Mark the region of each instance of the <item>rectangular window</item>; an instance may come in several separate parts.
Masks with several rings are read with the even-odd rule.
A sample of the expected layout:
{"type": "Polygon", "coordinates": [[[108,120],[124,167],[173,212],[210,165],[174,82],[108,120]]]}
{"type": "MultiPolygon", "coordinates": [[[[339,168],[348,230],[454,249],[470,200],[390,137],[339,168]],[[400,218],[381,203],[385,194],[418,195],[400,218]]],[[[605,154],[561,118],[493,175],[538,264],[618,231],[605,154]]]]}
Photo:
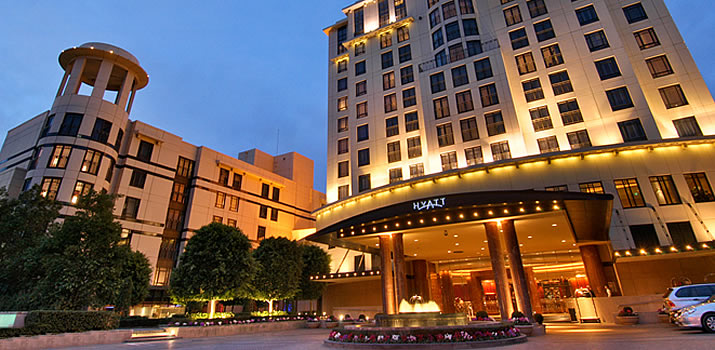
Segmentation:
{"type": "Polygon", "coordinates": [[[561,53],[560,48],[558,44],[554,44],[543,48],[541,50],[545,66],[548,68],[556,66],[564,63],[563,57],[561,53]]]}
{"type": "Polygon", "coordinates": [[[103,143],[107,143],[112,126],[111,122],[98,118],[97,118],[94,125],[92,133],[90,137],[93,140],[103,143]]]}
{"type": "Polygon", "coordinates": [[[503,10],[504,17],[505,21],[507,27],[522,22],[522,17],[518,5],[511,7],[503,10]]]}
{"type": "Polygon", "coordinates": [[[337,121],[337,132],[344,132],[348,130],[348,118],[346,117],[342,117],[344,118],[339,118],[337,121]]]}
{"type": "Polygon", "coordinates": [[[555,73],[549,74],[549,78],[551,83],[554,95],[558,96],[559,95],[574,91],[567,71],[563,71],[555,73]]]}
{"type": "Polygon", "coordinates": [[[438,141],[439,147],[443,147],[453,145],[454,141],[451,122],[446,124],[439,125],[436,127],[437,131],[438,141]]]}
{"type": "Polygon", "coordinates": [[[358,182],[359,192],[363,192],[371,189],[371,185],[370,174],[366,174],[364,175],[360,175],[358,178],[358,182]]]}
{"type": "Polygon", "coordinates": [[[410,83],[414,81],[414,77],[413,68],[410,64],[410,66],[407,66],[400,69],[401,83],[403,85],[410,83]]]}
{"type": "Polygon", "coordinates": [[[392,169],[389,169],[389,182],[390,184],[402,181],[402,168],[396,168],[392,169]]]}
{"type": "Polygon", "coordinates": [[[363,74],[366,73],[366,61],[361,61],[356,63],[355,64],[355,75],[358,76],[363,74]]]}
{"type": "Polygon", "coordinates": [[[529,45],[528,37],[524,28],[516,30],[509,33],[512,49],[515,50],[529,45]]]}
{"type": "Polygon", "coordinates": [[[399,134],[399,126],[398,117],[391,117],[386,119],[386,136],[389,137],[394,136],[399,134]]]}
{"type": "Polygon", "coordinates": [[[443,118],[448,117],[450,116],[450,112],[448,100],[446,96],[433,100],[434,110],[435,119],[439,119],[443,118]]]}
{"type": "Polygon", "coordinates": [[[630,24],[638,22],[647,19],[648,17],[641,3],[636,3],[622,8],[627,21],[630,24]]]}
{"type": "Polygon", "coordinates": [[[137,217],[140,203],[140,199],[131,197],[126,197],[125,199],[124,206],[122,212],[122,218],[131,218],[136,219],[137,217]]]}
{"type": "Polygon", "coordinates": [[[349,149],[348,143],[348,139],[346,138],[342,139],[339,139],[337,143],[337,154],[343,154],[348,153],[349,149]]]}
{"type": "Polygon", "coordinates": [[[382,69],[386,69],[392,67],[394,64],[393,54],[391,50],[387,52],[381,54],[381,65],[382,69]]]}
{"type": "Polygon", "coordinates": [[[487,128],[487,132],[489,136],[493,136],[505,133],[505,127],[502,115],[500,111],[496,111],[494,112],[488,113],[484,115],[487,128]]]}
{"type": "Polygon", "coordinates": [[[239,204],[239,198],[235,196],[230,196],[229,205],[229,210],[234,212],[238,212],[239,204]]]}
{"type": "Polygon", "coordinates": [[[270,187],[268,184],[264,183],[262,184],[261,185],[261,197],[264,198],[269,198],[270,188],[270,187]]]}
{"type": "Polygon", "coordinates": [[[265,239],[266,235],[266,227],[262,226],[258,226],[257,231],[257,236],[256,240],[259,241],[261,241],[265,239]]]}
{"type": "Polygon", "coordinates": [[[476,20],[472,19],[463,19],[462,21],[462,25],[465,37],[466,36],[479,35],[478,28],[476,20]]]}
{"type": "Polygon", "coordinates": [[[64,117],[63,121],[58,132],[58,135],[63,136],[77,136],[83,118],[83,114],[70,113],[66,113],[64,117]]]}
{"type": "Polygon", "coordinates": [[[672,68],[666,55],[660,55],[662,56],[657,56],[646,60],[646,63],[653,78],[657,78],[669,75],[674,73],[672,68]]]}
{"type": "Polygon", "coordinates": [[[550,137],[541,138],[537,139],[538,146],[541,154],[553,152],[557,152],[560,150],[556,136],[548,136],[550,137]]]}
{"type": "Polygon", "coordinates": [[[601,30],[585,35],[585,38],[590,51],[593,52],[610,47],[606,36],[604,30],[601,30]]]}
{"type": "MultiPolygon", "coordinates": [[[[356,117],[359,118],[367,117],[368,115],[368,106],[367,101],[359,103],[356,106],[356,117]]],[[[347,126],[347,118],[346,120],[346,128],[347,126]]]]}
{"type": "Polygon", "coordinates": [[[358,142],[366,140],[370,139],[369,138],[369,133],[368,124],[366,124],[358,126],[357,131],[357,140],[358,142]]]}
{"type": "Polygon", "coordinates": [[[566,185],[556,185],[558,186],[553,186],[545,187],[545,191],[554,192],[568,192],[568,186],[566,185]]]}
{"type": "MultiPolygon", "coordinates": [[[[359,56],[365,53],[366,47],[365,42],[359,42],[354,45],[354,48],[355,56],[359,56]]],[[[357,72],[356,75],[358,75],[357,72]]]]}
{"type": "Polygon", "coordinates": [[[621,73],[615,58],[611,57],[609,58],[594,62],[598,73],[601,80],[605,80],[621,76],[621,73]]]}
{"type": "Polygon", "coordinates": [[[555,34],[551,21],[548,19],[534,24],[534,29],[536,33],[537,39],[540,42],[548,40],[554,38],[555,34]]]}
{"type": "Polygon", "coordinates": [[[45,121],[43,128],[40,135],[40,138],[45,137],[47,136],[52,126],[55,115],[49,115],[45,121]]]}
{"type": "Polygon", "coordinates": [[[436,54],[435,57],[435,65],[438,67],[442,66],[448,63],[447,58],[447,56],[444,50],[442,50],[436,54]]]}
{"type": "Polygon", "coordinates": [[[412,131],[419,130],[419,123],[418,116],[417,112],[411,112],[405,114],[405,126],[406,132],[410,132],[412,131]]]}
{"type": "Polygon", "coordinates": [[[81,172],[90,173],[88,174],[96,175],[99,169],[101,162],[102,154],[96,151],[88,149],[85,154],[82,164],[81,168],[81,172]]]}
{"type": "Polygon", "coordinates": [[[588,134],[586,130],[580,130],[573,132],[567,133],[567,137],[570,145],[573,150],[591,147],[591,142],[588,134]]]}
{"type": "Polygon", "coordinates": [[[684,222],[675,222],[667,223],[667,228],[672,240],[674,245],[679,246],[684,246],[690,244],[694,244],[698,242],[696,238],[690,222],[686,221],[684,222]]]}
{"type": "Polygon", "coordinates": [[[354,10],[353,15],[354,31],[354,35],[362,34],[364,31],[364,14],[362,6],[361,8],[354,10]]]}
{"type": "Polygon", "coordinates": [[[663,176],[653,176],[649,177],[652,187],[658,201],[659,205],[667,205],[680,204],[681,200],[678,192],[671,175],[665,175],[663,176]]]}
{"type": "Polygon", "coordinates": [[[225,207],[226,195],[225,193],[221,192],[217,192],[216,194],[215,207],[223,209],[225,207]]]}
{"type": "Polygon", "coordinates": [[[450,1],[442,5],[443,18],[446,20],[453,17],[457,16],[457,12],[456,7],[454,1],[450,1]]]}
{"type": "Polygon", "coordinates": [[[44,177],[41,184],[41,195],[49,200],[55,200],[61,183],[62,178],[48,177],[44,177]]]}
{"type": "Polygon", "coordinates": [[[410,165],[410,178],[414,178],[419,177],[424,175],[424,167],[422,163],[420,163],[416,164],[410,165]]]}
{"type": "Polygon", "coordinates": [[[367,83],[366,81],[362,81],[357,83],[356,82],[355,91],[356,97],[359,96],[361,96],[367,94],[367,83]]]}
{"type": "MultiPolygon", "coordinates": [[[[381,34],[380,37],[380,48],[382,49],[392,46],[392,34],[391,32],[389,33],[381,34]]],[[[386,0],[381,0],[384,1],[386,0]]]]}
{"type": "Polygon", "coordinates": [[[337,73],[341,73],[347,71],[347,68],[348,60],[342,60],[337,62],[337,73]]]}
{"type": "Polygon", "coordinates": [[[527,102],[530,102],[542,99],[544,98],[543,90],[542,89],[539,78],[534,79],[522,82],[522,87],[524,91],[525,97],[527,102]]]}
{"type": "Polygon", "coordinates": [[[234,219],[232,219],[228,218],[227,221],[227,225],[235,228],[237,227],[237,221],[234,219]]]}
{"type": "Polygon", "coordinates": [[[390,72],[383,74],[383,91],[391,89],[395,87],[395,73],[393,72],[390,72]]]}
{"type": "Polygon", "coordinates": [[[474,62],[474,66],[477,80],[481,80],[489,78],[493,76],[493,74],[489,58],[480,59],[474,62]]]}
{"type": "Polygon", "coordinates": [[[341,200],[349,197],[350,196],[349,189],[349,185],[341,185],[343,186],[338,186],[338,200],[341,200]]]}
{"type": "Polygon", "coordinates": [[[636,178],[631,178],[627,179],[622,179],[614,180],[615,186],[622,205],[624,209],[629,208],[640,207],[644,207],[645,203],[638,183],[636,178]]]}
{"type": "Polygon", "coordinates": [[[175,182],[173,185],[171,197],[171,201],[178,203],[185,203],[186,201],[187,193],[186,189],[186,185],[179,183],[175,182]]]}
{"type": "Polygon", "coordinates": [[[515,56],[515,58],[519,74],[522,75],[530,73],[536,71],[536,68],[532,53],[528,52],[523,54],[515,56]]]}
{"type": "Polygon", "coordinates": [[[474,12],[474,8],[472,2],[472,0],[459,0],[460,13],[463,15],[468,14],[473,14],[474,12]]]}
{"type": "Polygon", "coordinates": [[[349,175],[349,162],[347,161],[341,161],[343,162],[338,162],[338,178],[350,176],[349,175]]]}
{"type": "Polygon", "coordinates": [[[278,215],[279,211],[277,209],[273,208],[271,208],[270,220],[273,221],[278,221],[278,215]]]}
{"type": "Polygon", "coordinates": [[[406,25],[401,27],[397,28],[397,33],[398,43],[400,43],[410,39],[409,29],[406,25]]]}
{"type": "Polygon", "coordinates": [[[695,117],[691,116],[692,117],[687,117],[679,119],[673,120],[674,125],[679,136],[680,137],[687,137],[704,136],[699,126],[695,117]]]}
{"type": "Polygon", "coordinates": [[[58,168],[62,169],[66,168],[71,152],[72,148],[71,146],[63,145],[55,145],[47,167],[50,168],[58,168]]]}
{"type": "Polygon", "coordinates": [[[389,4],[388,0],[378,0],[378,4],[379,26],[381,27],[387,25],[389,22],[390,17],[389,8],[389,4]]]}
{"type": "Polygon", "coordinates": [[[416,105],[417,104],[416,97],[415,88],[410,88],[402,91],[403,103],[403,107],[405,108],[416,105]]]}
{"type": "Polygon", "coordinates": [[[143,170],[137,169],[133,169],[129,184],[129,186],[140,188],[144,188],[147,176],[147,172],[143,170]]]}
{"type": "Polygon", "coordinates": [[[435,9],[437,10],[432,11],[429,16],[430,24],[430,28],[433,28],[437,25],[441,23],[441,15],[439,9],[435,9]]]}
{"type": "Polygon", "coordinates": [[[465,148],[465,156],[467,164],[467,166],[471,166],[484,163],[483,162],[483,156],[482,151],[480,146],[476,146],[476,147],[465,148]]]}
{"type": "Polygon", "coordinates": [[[532,122],[533,127],[535,132],[551,129],[553,128],[553,126],[547,106],[543,106],[535,108],[529,110],[530,115],[532,122]]]}
{"type": "Polygon", "coordinates": [[[634,36],[639,47],[642,51],[643,50],[661,45],[655,31],[653,28],[648,28],[640,31],[634,32],[634,36]]]}
{"type": "Polygon", "coordinates": [[[358,166],[362,166],[369,165],[370,163],[370,155],[369,148],[365,148],[365,149],[358,150],[358,166]]]}
{"type": "Polygon", "coordinates": [[[242,175],[235,173],[234,172],[233,177],[232,188],[236,190],[240,190],[242,185],[242,175]]]}
{"type": "Polygon", "coordinates": [[[137,153],[137,159],[141,161],[149,163],[150,162],[151,162],[152,153],[153,153],[154,144],[143,140],[141,140],[140,143],[137,153]]]}
{"type": "Polygon", "coordinates": [[[662,99],[667,109],[675,108],[689,104],[684,94],[680,85],[674,85],[668,87],[660,88],[659,91],[662,99]]]}
{"type": "Polygon", "coordinates": [[[228,186],[229,182],[230,171],[226,169],[222,168],[219,168],[219,174],[218,183],[223,186],[228,186]]]}
{"type": "Polygon", "coordinates": [[[432,43],[433,49],[437,49],[438,48],[444,44],[444,37],[443,35],[442,28],[439,28],[438,30],[433,33],[432,34],[432,43]]]}
{"type": "Polygon", "coordinates": [[[411,159],[419,157],[422,155],[421,140],[419,136],[415,137],[412,137],[407,139],[408,152],[408,158],[411,159]]]}
{"type": "Polygon", "coordinates": [[[606,91],[606,94],[613,112],[616,111],[628,108],[634,107],[634,106],[629,93],[626,87],[623,87],[615,89],[606,91]]]}
{"type": "Polygon", "coordinates": [[[178,159],[177,166],[176,176],[187,178],[191,177],[193,174],[194,163],[193,161],[186,158],[180,156],[178,159]]]}
{"type": "Polygon", "coordinates": [[[465,65],[457,67],[451,69],[452,80],[453,82],[453,87],[457,88],[456,87],[464,85],[469,83],[469,80],[467,70],[465,65]]]}
{"type": "Polygon", "coordinates": [[[175,231],[181,231],[183,227],[183,214],[181,210],[173,209],[169,209],[167,215],[166,228],[175,231]]]}
{"type": "Polygon", "coordinates": [[[456,98],[458,113],[463,113],[474,110],[473,102],[471,93],[470,89],[466,91],[462,92],[456,94],[456,98]]]}
{"type": "Polygon", "coordinates": [[[712,190],[707,177],[705,173],[690,173],[688,174],[684,174],[684,177],[688,186],[695,202],[698,203],[707,202],[711,202],[715,201],[715,197],[712,190]]]}
{"type": "Polygon", "coordinates": [[[401,160],[401,156],[400,143],[399,141],[394,141],[396,142],[391,142],[387,144],[387,149],[388,163],[397,162],[401,160]]]}
{"type": "Polygon", "coordinates": [[[384,112],[387,113],[397,110],[397,102],[396,95],[395,93],[384,96],[384,112]]]}
{"type": "Polygon", "coordinates": [[[442,167],[442,171],[446,171],[459,168],[458,167],[457,159],[456,152],[457,151],[450,151],[452,152],[443,153],[440,155],[442,167]]]}
{"type": "MultiPolygon", "coordinates": [[[[394,7],[396,20],[400,20],[407,17],[407,13],[406,4],[405,0],[394,0],[394,7]]],[[[398,28],[398,32],[399,34],[399,30],[398,28]]]]}
{"type": "Polygon", "coordinates": [[[527,0],[527,4],[530,14],[531,18],[534,18],[542,15],[548,13],[544,0],[527,0]]]}
{"type": "Polygon", "coordinates": [[[604,194],[605,192],[602,184],[600,181],[597,181],[593,182],[583,183],[579,184],[580,191],[584,193],[599,194],[604,194]]]}
{"type": "Polygon", "coordinates": [[[637,118],[617,123],[624,142],[644,141],[647,140],[647,137],[640,121],[641,120],[637,118]]]}
{"type": "Polygon", "coordinates": [[[470,40],[468,41],[467,42],[467,54],[469,57],[477,55],[482,53],[483,51],[482,45],[480,40],[470,40]]]}
{"type": "Polygon", "coordinates": [[[448,51],[449,49],[449,62],[456,62],[461,60],[465,58],[465,54],[463,46],[461,42],[456,44],[449,46],[448,51]]]}
{"type": "Polygon", "coordinates": [[[478,130],[476,119],[474,116],[469,118],[460,120],[460,124],[462,137],[463,142],[471,141],[474,140],[479,139],[479,135],[478,130]]]}
{"type": "Polygon", "coordinates": [[[593,5],[588,5],[588,6],[578,9],[575,12],[580,25],[583,26],[595,22],[599,20],[598,16],[593,5]]]}
{"type": "Polygon", "coordinates": [[[565,101],[557,103],[561,118],[564,125],[569,125],[577,123],[583,122],[582,115],[578,103],[576,99],[572,99],[565,101]]]}
{"type": "Polygon", "coordinates": [[[264,205],[260,205],[259,210],[259,218],[267,219],[266,218],[268,217],[268,207],[264,205]]]}
{"type": "MultiPolygon", "coordinates": [[[[337,55],[339,55],[347,51],[347,50],[343,44],[343,43],[347,41],[348,32],[348,28],[347,26],[343,26],[338,28],[337,33],[337,55]]],[[[346,63],[348,62],[346,61],[342,61],[346,63]]],[[[340,71],[339,68],[338,71],[340,71]]]]}
{"type": "Polygon", "coordinates": [[[499,100],[496,88],[496,85],[493,83],[488,85],[482,86],[479,88],[481,100],[482,107],[485,108],[494,105],[499,104],[499,100]]]}
{"type": "Polygon", "coordinates": [[[510,149],[507,141],[500,142],[494,143],[490,145],[492,153],[493,160],[495,161],[506,160],[511,159],[510,149]]]}
{"type": "Polygon", "coordinates": [[[347,110],[348,106],[348,100],[347,96],[342,97],[338,98],[337,103],[337,111],[343,111],[347,110]]]}
{"type": "Polygon", "coordinates": [[[406,62],[411,60],[412,56],[411,55],[411,49],[410,45],[406,45],[399,48],[398,47],[398,52],[399,62],[402,63],[406,62]]]}

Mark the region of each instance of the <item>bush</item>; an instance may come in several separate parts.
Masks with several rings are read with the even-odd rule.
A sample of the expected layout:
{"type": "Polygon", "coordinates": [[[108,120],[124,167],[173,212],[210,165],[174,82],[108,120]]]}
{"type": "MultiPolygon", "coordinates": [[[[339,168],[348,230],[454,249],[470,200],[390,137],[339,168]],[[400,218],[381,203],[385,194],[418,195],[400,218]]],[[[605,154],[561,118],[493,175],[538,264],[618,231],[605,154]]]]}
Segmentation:
{"type": "Polygon", "coordinates": [[[29,311],[25,320],[25,328],[31,328],[43,326],[47,327],[47,332],[54,333],[79,332],[94,330],[107,330],[119,328],[119,316],[111,312],[101,311],[29,311]]]}
{"type": "Polygon", "coordinates": [[[151,327],[157,327],[161,324],[165,324],[171,321],[169,318],[157,319],[149,319],[148,317],[136,316],[131,316],[129,317],[121,318],[119,324],[119,328],[128,328],[151,327]]]}
{"type": "Polygon", "coordinates": [[[479,310],[481,311],[477,311],[475,315],[477,317],[475,318],[480,318],[484,319],[489,318],[487,311],[483,310],[479,310]]]}
{"type": "Polygon", "coordinates": [[[511,318],[514,319],[525,317],[525,316],[522,312],[518,311],[515,311],[511,314],[511,318]]]}
{"type": "Polygon", "coordinates": [[[51,333],[49,326],[45,325],[36,325],[31,327],[17,328],[0,329],[0,339],[7,338],[23,336],[30,336],[41,335],[51,333]]]}
{"type": "MultiPolygon", "coordinates": [[[[214,315],[214,319],[223,319],[232,318],[235,316],[234,313],[230,312],[215,312],[214,315]]],[[[209,317],[209,313],[197,312],[198,313],[193,313],[189,314],[189,318],[193,320],[202,319],[208,319],[209,317]]]]}
{"type": "Polygon", "coordinates": [[[533,316],[535,322],[536,322],[541,325],[544,321],[544,317],[543,315],[539,313],[535,313],[533,316]]]}
{"type": "Polygon", "coordinates": [[[287,312],[283,311],[277,311],[275,310],[271,312],[267,311],[260,311],[250,312],[251,316],[258,317],[270,317],[283,316],[287,316],[288,314],[287,312]]]}

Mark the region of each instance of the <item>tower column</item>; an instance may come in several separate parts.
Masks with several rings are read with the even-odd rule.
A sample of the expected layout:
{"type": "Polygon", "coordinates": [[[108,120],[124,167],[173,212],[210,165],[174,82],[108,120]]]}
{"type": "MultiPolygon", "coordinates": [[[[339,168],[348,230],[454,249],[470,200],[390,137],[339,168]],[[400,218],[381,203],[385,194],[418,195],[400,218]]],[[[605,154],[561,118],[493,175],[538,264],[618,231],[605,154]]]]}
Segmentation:
{"type": "Polygon", "coordinates": [[[68,83],[64,90],[63,95],[70,94],[76,94],[79,89],[81,82],[81,78],[86,62],[86,57],[77,57],[72,64],[71,72],[68,83]]]}
{"type": "Polygon", "coordinates": [[[604,288],[607,284],[607,280],[605,276],[605,272],[603,266],[600,256],[599,250],[597,245],[585,245],[579,247],[584,266],[591,290],[593,291],[596,297],[606,297],[607,294],[604,288]]]}
{"type": "Polygon", "coordinates": [[[471,301],[474,312],[485,310],[484,297],[484,291],[482,285],[482,279],[478,272],[471,272],[469,280],[468,285],[470,293],[471,301]]]}
{"type": "Polygon", "coordinates": [[[392,257],[393,253],[391,236],[387,235],[379,235],[381,258],[381,276],[382,288],[383,310],[384,314],[395,314],[397,311],[394,279],[393,272],[393,261],[392,257]]]}
{"type": "Polygon", "coordinates": [[[500,231],[503,235],[503,242],[506,249],[510,267],[511,275],[513,281],[515,294],[518,308],[525,316],[531,320],[533,316],[532,308],[529,293],[529,288],[521,256],[518,239],[516,234],[513,220],[503,220],[496,226],[500,227],[500,231]]]}
{"type": "Polygon", "coordinates": [[[392,234],[392,240],[394,260],[394,265],[395,287],[396,301],[398,308],[401,301],[409,299],[407,287],[406,272],[406,265],[404,252],[403,233],[392,234]]]}
{"type": "Polygon", "coordinates": [[[501,236],[496,222],[488,222],[483,225],[485,225],[489,251],[496,289],[501,318],[504,320],[508,319],[513,311],[513,306],[511,300],[511,294],[508,282],[508,277],[504,260],[505,259],[501,236]]]}
{"type": "Polygon", "coordinates": [[[421,296],[425,302],[431,299],[429,284],[429,277],[428,264],[426,260],[416,260],[412,261],[413,271],[415,278],[414,287],[415,285],[415,294],[421,296]]]}

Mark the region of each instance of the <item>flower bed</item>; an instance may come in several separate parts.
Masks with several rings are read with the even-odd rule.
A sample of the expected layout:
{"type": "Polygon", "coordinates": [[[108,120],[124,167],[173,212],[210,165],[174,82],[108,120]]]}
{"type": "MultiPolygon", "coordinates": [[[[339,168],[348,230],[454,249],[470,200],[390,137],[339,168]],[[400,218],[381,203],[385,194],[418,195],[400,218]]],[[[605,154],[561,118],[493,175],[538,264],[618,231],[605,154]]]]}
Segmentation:
{"type": "Polygon", "coordinates": [[[308,319],[304,316],[284,316],[280,317],[255,317],[244,319],[220,319],[204,320],[169,322],[168,327],[198,327],[221,326],[262,323],[294,321],[300,321],[308,319]]]}
{"type": "Polygon", "coordinates": [[[518,329],[511,324],[497,324],[490,326],[476,326],[472,325],[466,326],[433,327],[415,328],[391,328],[379,327],[341,328],[335,329],[329,334],[328,342],[340,343],[373,344],[429,344],[475,342],[523,338],[518,329]]]}

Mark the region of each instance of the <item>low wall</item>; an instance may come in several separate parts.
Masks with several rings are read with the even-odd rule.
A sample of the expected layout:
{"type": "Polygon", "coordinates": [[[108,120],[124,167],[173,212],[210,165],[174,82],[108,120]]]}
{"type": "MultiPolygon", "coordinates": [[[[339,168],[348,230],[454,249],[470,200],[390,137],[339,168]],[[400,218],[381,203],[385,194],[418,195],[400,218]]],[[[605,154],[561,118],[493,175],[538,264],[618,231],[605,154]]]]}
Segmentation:
{"type": "Polygon", "coordinates": [[[95,331],[76,333],[71,333],[44,335],[28,337],[19,337],[0,339],[0,350],[35,349],[40,349],[70,347],[94,345],[123,343],[131,338],[132,334],[132,330],[112,330],[110,331],[95,331]]]}
{"type": "Polygon", "coordinates": [[[306,327],[306,321],[302,320],[300,321],[266,322],[261,323],[234,325],[229,325],[202,327],[166,327],[165,329],[178,337],[185,338],[217,337],[262,332],[269,332],[286,330],[304,328],[306,327]]]}
{"type": "Polygon", "coordinates": [[[639,323],[645,324],[650,323],[658,323],[657,310],[662,307],[663,300],[662,295],[646,295],[642,296],[627,296],[594,298],[594,301],[598,315],[602,323],[615,323],[615,315],[625,306],[631,306],[633,310],[639,314],[639,323]]]}
{"type": "Polygon", "coordinates": [[[22,312],[0,312],[0,328],[20,328],[24,327],[24,321],[27,315],[26,311],[22,312]]]}

